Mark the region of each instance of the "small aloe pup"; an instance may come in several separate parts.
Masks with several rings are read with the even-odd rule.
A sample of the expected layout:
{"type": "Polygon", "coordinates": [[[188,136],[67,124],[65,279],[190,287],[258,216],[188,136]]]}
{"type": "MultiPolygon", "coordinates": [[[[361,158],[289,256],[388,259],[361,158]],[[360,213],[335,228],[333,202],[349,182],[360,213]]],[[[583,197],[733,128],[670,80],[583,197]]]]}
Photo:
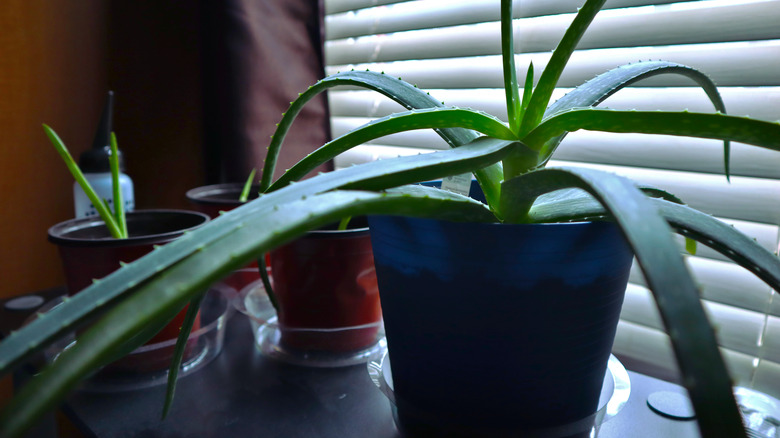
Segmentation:
{"type": "Polygon", "coordinates": [[[89,183],[73,158],[62,140],[52,128],[44,123],[43,128],[50,141],[62,158],[75,180],[82,189],[105,223],[112,237],[120,239],[128,237],[127,227],[121,188],[119,182],[120,169],[118,157],[118,148],[115,132],[110,134],[110,147],[111,153],[109,157],[114,203],[113,213],[106,199],[101,199],[89,183]]]}
{"type": "Polygon", "coordinates": [[[162,324],[211,284],[260,255],[309,231],[345,217],[367,214],[391,214],[471,222],[550,222],[602,218],[616,221],[632,249],[652,291],[673,346],[703,437],[746,437],[731,388],[731,383],[694,285],[671,235],[671,230],[719,250],[775,288],[780,287],[780,261],[741,233],[709,216],[674,202],[675,197],[653,189],[639,188],[629,180],[606,173],[580,169],[544,168],[565,133],[581,129],[691,136],[723,140],[727,176],[730,140],[780,151],[780,127],[778,123],[727,115],[714,85],[705,75],[687,66],[661,61],[636,63],[611,70],[582,85],[548,107],[550,97],[570,55],[605,0],[586,0],[533,88],[529,73],[521,92],[515,72],[512,35],[511,0],[501,0],[502,46],[508,125],[485,113],[446,106],[412,85],[376,72],[342,72],[318,82],[295,100],[282,119],[272,141],[262,179],[264,194],[118,271],[0,343],[0,373],[8,372],[62,334],[98,314],[103,316],[59,359],[33,379],[0,415],[0,436],[17,436],[41,414],[55,407],[83,378],[106,361],[149,338],[148,327],[162,324]],[[270,178],[284,137],[301,108],[315,95],[340,84],[375,90],[403,104],[409,110],[374,121],[324,145],[273,183],[270,178]],[[658,74],[680,74],[692,78],[706,91],[718,113],[622,111],[595,108],[598,103],[628,84],[658,74]],[[373,162],[326,173],[292,184],[322,162],[347,149],[382,136],[406,130],[433,128],[453,146],[451,150],[373,162]],[[474,171],[486,197],[487,204],[441,190],[407,185],[474,171]]]}

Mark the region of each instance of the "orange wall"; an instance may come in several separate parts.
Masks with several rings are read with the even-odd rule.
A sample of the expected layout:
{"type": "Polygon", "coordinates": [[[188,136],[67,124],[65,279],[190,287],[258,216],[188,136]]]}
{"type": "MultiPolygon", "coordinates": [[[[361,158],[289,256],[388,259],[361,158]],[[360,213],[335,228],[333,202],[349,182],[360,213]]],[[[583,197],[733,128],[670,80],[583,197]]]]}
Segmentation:
{"type": "Polygon", "coordinates": [[[96,122],[100,115],[102,96],[106,88],[106,7],[102,1],[71,2],[42,0],[5,0],[0,11],[0,91],[0,200],[4,209],[0,215],[0,298],[61,284],[63,280],[56,251],[45,239],[48,226],[72,216],[71,177],[43,134],[41,123],[47,123],[56,130],[76,154],[90,144],[96,122]]]}
{"type": "MultiPolygon", "coordinates": [[[[106,46],[105,5],[99,1],[70,2],[42,0],[4,0],[0,13],[0,85],[0,201],[2,205],[0,216],[0,298],[57,285],[63,281],[56,252],[46,240],[46,229],[51,225],[70,216],[72,210],[69,193],[70,177],[42,134],[41,123],[45,122],[56,128],[77,153],[91,140],[94,118],[99,117],[101,95],[106,86],[105,61],[106,46]]],[[[4,405],[11,393],[10,377],[0,379],[0,406],[4,405]]]]}

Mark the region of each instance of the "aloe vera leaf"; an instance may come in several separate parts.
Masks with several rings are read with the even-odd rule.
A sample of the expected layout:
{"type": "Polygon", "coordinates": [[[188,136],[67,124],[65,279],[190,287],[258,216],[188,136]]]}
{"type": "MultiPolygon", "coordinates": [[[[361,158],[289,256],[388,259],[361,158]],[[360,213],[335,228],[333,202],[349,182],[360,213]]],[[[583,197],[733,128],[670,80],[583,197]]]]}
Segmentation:
{"type": "Polygon", "coordinates": [[[607,209],[621,228],[627,241],[632,248],[655,299],[683,376],[683,384],[687,389],[697,417],[702,436],[745,437],[739,410],[734,399],[730,378],[717,346],[717,341],[700,302],[697,288],[681,258],[678,247],[671,238],[669,227],[659,213],[657,207],[629,180],[609,173],[587,169],[545,169],[528,173],[505,182],[502,194],[510,194],[520,201],[535,198],[543,193],[559,189],[575,187],[588,191],[607,209]]]}
{"type": "Polygon", "coordinates": [[[162,414],[162,420],[166,417],[172,404],[175,392],[178,374],[194,323],[200,310],[201,304],[207,292],[204,292],[191,299],[186,312],[174,350],[171,360],[171,364],[169,368],[167,381],[166,392],[162,414]]]}
{"type": "Polygon", "coordinates": [[[265,256],[265,252],[258,257],[257,261],[259,269],[259,272],[262,283],[270,302],[275,310],[279,312],[280,308],[268,274],[267,266],[265,256]]]}
{"type": "MultiPolygon", "coordinates": [[[[407,110],[438,107],[445,107],[442,103],[425,92],[402,80],[382,73],[367,71],[354,71],[341,72],[323,79],[300,94],[283,115],[272,137],[266,157],[260,184],[260,191],[264,192],[270,186],[280,151],[282,143],[293,122],[308,101],[330,88],[347,85],[369,89],[380,93],[404,106],[407,110]]],[[[449,129],[441,136],[454,147],[467,143],[478,136],[466,130],[458,129],[449,129]]]]}
{"type": "Polygon", "coordinates": [[[534,70],[533,62],[530,62],[526,75],[525,79],[524,88],[520,111],[518,116],[522,119],[527,108],[530,102],[531,97],[533,92],[533,88],[534,70]]]}
{"type": "MultiPolygon", "coordinates": [[[[189,256],[211,244],[235,233],[249,217],[264,213],[278,205],[318,193],[342,187],[370,189],[381,189],[463,173],[495,163],[522,145],[518,143],[487,138],[480,138],[471,144],[422,156],[401,157],[363,164],[321,175],[295,184],[287,188],[264,195],[225,214],[197,229],[186,233],[178,239],[154,250],[146,256],[125,266],[75,295],[62,305],[57,307],[32,323],[6,337],[0,344],[0,375],[7,373],[15,366],[50,344],[54,339],[84,323],[90,316],[103,310],[134,291],[140,285],[189,256]]],[[[221,274],[226,275],[234,268],[224,267],[221,274]]]]}
{"type": "MultiPolygon", "coordinates": [[[[536,199],[528,214],[529,221],[533,223],[550,223],[571,221],[594,220],[604,219],[606,213],[602,206],[586,192],[578,189],[565,189],[542,195],[536,199]]],[[[639,186],[640,189],[646,196],[681,205],[686,205],[680,198],[664,190],[655,187],[639,186]]],[[[694,256],[697,248],[697,242],[690,238],[686,237],[686,251],[694,256]]]]}
{"type": "Polygon", "coordinates": [[[111,207],[107,199],[103,198],[105,199],[102,199],[102,203],[105,208],[109,211],[111,211],[111,207]]]}
{"type": "MultiPolygon", "coordinates": [[[[346,182],[338,186],[341,188],[350,189],[380,190],[392,187],[440,178],[474,171],[476,173],[481,169],[510,155],[529,155],[536,156],[535,152],[530,150],[522,143],[485,137],[480,137],[468,145],[449,150],[409,157],[409,163],[417,163],[401,171],[383,175],[376,172],[375,176],[366,176],[354,182],[346,182]],[[429,160],[435,160],[431,163],[438,162],[436,155],[444,153],[451,154],[462,150],[469,147],[469,156],[476,150],[483,152],[478,158],[473,158],[470,163],[463,160],[450,160],[441,166],[429,164],[429,160]],[[434,166],[437,174],[430,172],[434,166]]],[[[391,170],[386,160],[376,161],[376,169],[391,170]]],[[[406,164],[402,157],[397,157],[395,162],[399,164],[406,164]]],[[[339,178],[352,176],[344,171],[339,178]]],[[[366,163],[360,166],[368,166],[373,163],[366,163]]],[[[494,205],[489,205],[492,211],[494,205]]],[[[447,155],[454,158],[456,155],[447,155]]]]}
{"type": "MultiPolygon", "coordinates": [[[[589,193],[576,188],[559,190],[541,195],[535,200],[528,214],[531,223],[553,223],[605,219],[606,211],[589,193]]],[[[685,205],[683,201],[676,196],[664,190],[654,187],[638,186],[643,193],[650,198],[656,198],[679,204],[685,205]]]]}
{"type": "MultiPolygon", "coordinates": [[[[685,203],[678,197],[664,190],[654,187],[648,187],[640,186],[640,189],[648,196],[664,200],[681,205],[685,205],[685,203]]],[[[685,239],[685,249],[688,254],[692,255],[696,255],[698,247],[697,241],[686,236],[685,239]]]]}
{"type": "Polygon", "coordinates": [[[494,217],[484,205],[471,199],[431,188],[422,197],[396,191],[392,193],[350,192],[338,191],[321,194],[281,205],[262,214],[246,217],[242,227],[235,229],[228,238],[214,242],[202,251],[196,252],[166,271],[165,275],[159,275],[140,285],[134,294],[112,309],[83,335],[76,345],[62,354],[54,366],[49,366],[25,386],[3,412],[0,418],[0,436],[15,436],[33,423],[38,416],[53,408],[76,385],[107,357],[112,357],[127,337],[141,330],[151,321],[180,307],[223,274],[223,266],[233,269],[244,265],[257,255],[295,238],[308,231],[332,222],[342,217],[369,214],[400,214],[458,220],[491,221],[494,217]]]}
{"type": "Polygon", "coordinates": [[[501,0],[501,37],[502,59],[504,85],[509,126],[512,132],[516,135],[520,132],[520,126],[522,114],[522,105],[519,94],[519,88],[515,64],[514,43],[512,16],[512,0],[501,0]]]}
{"type": "MultiPolygon", "coordinates": [[[[96,370],[124,357],[146,343],[164,328],[177,313],[182,309],[173,307],[168,307],[166,311],[149,320],[147,324],[140,330],[130,334],[119,342],[111,352],[102,357],[99,363],[96,363],[93,369],[96,370]]],[[[2,418],[2,412],[0,412],[0,436],[11,438],[23,432],[28,426],[15,432],[13,424],[6,424],[13,422],[2,418]]],[[[74,348],[78,343],[83,341],[79,338],[75,344],[68,349],[74,348]]],[[[47,389],[41,389],[42,393],[47,389]]]]}
{"type": "Polygon", "coordinates": [[[353,217],[346,217],[341,219],[337,227],[337,230],[342,231],[348,230],[347,229],[348,225],[352,218],[353,217]]]}
{"type": "MultiPolygon", "coordinates": [[[[599,75],[571,91],[551,105],[545,113],[545,119],[559,112],[578,107],[585,107],[596,106],[618,91],[638,81],[651,77],[664,74],[676,74],[684,76],[692,80],[703,89],[717,111],[726,114],[726,108],[714,82],[705,74],[693,68],[677,63],[662,61],[643,61],[620,66],[599,75]]],[[[730,177],[730,145],[728,139],[724,143],[724,166],[726,178],[730,177]]],[[[567,133],[563,134],[548,141],[544,148],[548,152],[547,160],[563,139],[567,133]]]]}
{"type": "Polygon", "coordinates": [[[273,191],[303,177],[319,165],[354,147],[384,136],[406,131],[431,128],[435,126],[459,127],[471,129],[482,133],[494,138],[505,140],[516,140],[514,134],[499,120],[493,116],[480,111],[460,108],[428,108],[397,113],[372,121],[345,134],[327,143],[305,157],[284,173],[278,180],[268,187],[267,191],[273,191]]]}
{"type": "Polygon", "coordinates": [[[576,46],[594,18],[604,4],[606,0],[588,0],[580,9],[553,53],[542,73],[524,115],[521,126],[520,137],[524,136],[540,123],[550,101],[552,94],[567,63],[576,46]]]}
{"type": "Polygon", "coordinates": [[[126,356],[145,344],[166,327],[182,309],[169,309],[169,313],[166,314],[149,323],[143,330],[136,333],[126,339],[122,348],[117,349],[113,355],[106,358],[101,366],[105,366],[126,356]]]}
{"type": "Polygon", "coordinates": [[[117,238],[122,238],[121,232],[112,213],[105,206],[102,201],[86,179],[75,161],[70,154],[66,146],[54,130],[44,123],[43,128],[48,138],[62,158],[73,177],[80,186],[105,223],[112,237],[117,238]]]}
{"type": "MultiPolygon", "coordinates": [[[[402,80],[377,72],[353,70],[332,75],[316,83],[298,97],[284,114],[271,140],[266,157],[260,184],[260,192],[265,192],[271,184],[278,157],[282,143],[294,120],[306,103],[320,93],[335,86],[348,85],[369,89],[384,95],[405,107],[407,110],[440,107],[445,105],[429,94],[402,80]]],[[[474,172],[489,205],[498,205],[500,190],[500,182],[503,178],[503,172],[500,162],[478,169],[474,172]]],[[[435,130],[451,147],[455,148],[473,141],[478,135],[472,131],[460,128],[445,128],[435,130]]]]}
{"type": "Polygon", "coordinates": [[[677,112],[661,111],[624,111],[596,108],[576,108],[551,116],[525,137],[522,141],[535,151],[540,149],[540,156],[548,156],[551,151],[544,149],[547,141],[566,132],[581,129],[604,132],[658,134],[736,141],[780,151],[780,123],[764,121],[745,117],[714,113],[677,112]]]}
{"type": "Polygon", "coordinates": [[[126,219],[124,208],[124,204],[121,187],[119,181],[119,176],[120,172],[118,154],[118,146],[116,136],[114,132],[112,132],[110,138],[110,144],[111,154],[109,158],[112,180],[112,184],[114,203],[114,213],[117,225],[123,238],[128,238],[128,233],[126,219]]]}
{"type": "MultiPolygon", "coordinates": [[[[709,215],[677,202],[658,197],[650,199],[658,209],[660,213],[677,233],[714,249],[754,274],[774,289],[780,289],[780,258],[765,249],[733,227],[709,215]]],[[[591,196],[579,190],[561,190],[539,196],[529,214],[535,222],[557,222],[571,220],[585,220],[604,219],[609,217],[604,208],[591,196]]],[[[643,192],[647,195],[648,191],[642,187],[643,192]]],[[[650,189],[649,194],[658,193],[650,189]]]]}
{"type": "Polygon", "coordinates": [[[253,168],[250,173],[250,174],[245,183],[241,193],[239,197],[239,201],[243,203],[243,202],[247,202],[251,189],[254,178],[257,170],[253,168]]]}
{"type": "Polygon", "coordinates": [[[692,80],[703,89],[717,111],[726,113],[725,106],[714,82],[704,73],[691,67],[677,63],[665,61],[642,61],[634,63],[625,64],[605,72],[580,85],[549,106],[545,112],[544,117],[549,117],[559,112],[578,107],[586,107],[598,105],[618,91],[639,81],[655,76],[666,74],[676,74],[684,76],[692,80]]]}
{"type": "MultiPolygon", "coordinates": [[[[370,186],[390,186],[456,174],[497,161],[520,145],[512,142],[486,138],[477,140],[474,144],[424,157],[403,157],[385,161],[381,168],[390,172],[380,176],[375,168],[382,163],[368,163],[319,176],[262,197],[224,215],[201,228],[187,234],[187,244],[175,245],[180,239],[121,269],[103,281],[91,287],[94,302],[60,305],[62,321],[73,321],[85,318],[94,313],[107,301],[106,296],[113,298],[122,294],[135,296],[136,289],[153,283],[152,278],[167,278],[175,267],[185,265],[184,259],[202,254],[207,247],[234,240],[240,235],[237,242],[227,244],[222,253],[212,250],[208,259],[215,266],[203,273],[211,276],[200,283],[195,282],[194,272],[202,272],[200,267],[191,267],[192,271],[185,277],[192,277],[186,286],[194,288],[203,288],[248,261],[238,257],[234,251],[237,245],[255,241],[254,233],[244,234],[246,220],[263,217],[297,198],[303,204],[308,196],[315,196],[318,191],[345,185],[358,186],[364,182],[370,186]],[[134,285],[115,282],[129,271],[135,271],[134,285]],[[160,274],[159,263],[176,259],[177,263],[168,265],[165,276],[160,274]],[[194,251],[182,252],[177,246],[194,247],[194,251]]],[[[0,357],[8,364],[16,363],[33,350],[35,346],[43,344],[48,334],[40,325],[27,326],[0,344],[0,357]]],[[[167,310],[150,303],[155,309],[128,309],[137,317],[142,312],[148,312],[143,318],[154,318],[156,314],[167,310]]],[[[463,215],[464,220],[492,217],[484,205],[469,200],[478,208],[481,216],[463,215]]],[[[444,214],[455,220],[462,212],[442,210],[435,214],[444,214]]],[[[386,211],[402,213],[409,200],[404,196],[404,204],[386,211]]],[[[73,386],[83,374],[66,377],[73,386]]],[[[432,200],[441,195],[434,190],[427,194],[426,199],[432,200]]],[[[272,230],[279,224],[267,222],[262,224],[272,230]]],[[[158,292],[179,286],[159,286],[158,292]]],[[[415,202],[411,202],[411,215],[415,212],[415,202]]],[[[64,396],[62,392],[53,394],[54,398],[64,396]]],[[[54,331],[72,324],[54,327],[54,331]]],[[[86,367],[94,367],[95,362],[89,362],[86,367]]],[[[309,220],[318,219],[309,213],[309,220]]],[[[112,351],[107,351],[103,356],[110,355],[112,351]]],[[[177,302],[171,306],[184,305],[177,302]]],[[[329,222],[318,223],[317,227],[329,222]]]]}
{"type": "Polygon", "coordinates": [[[730,225],[689,207],[658,201],[657,203],[661,212],[667,219],[672,227],[685,237],[693,239],[721,253],[757,276],[774,289],[780,288],[780,258],[765,249],[730,225]]]}

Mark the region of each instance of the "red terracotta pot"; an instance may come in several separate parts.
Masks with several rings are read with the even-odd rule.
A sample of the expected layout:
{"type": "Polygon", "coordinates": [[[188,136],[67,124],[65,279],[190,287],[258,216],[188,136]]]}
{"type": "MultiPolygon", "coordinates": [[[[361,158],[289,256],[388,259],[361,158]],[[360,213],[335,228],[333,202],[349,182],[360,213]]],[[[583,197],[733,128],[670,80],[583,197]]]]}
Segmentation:
{"type": "Polygon", "coordinates": [[[279,305],[278,320],[281,332],[281,343],[286,347],[302,350],[341,352],[360,350],[375,343],[381,317],[381,310],[369,232],[363,220],[356,218],[352,221],[357,228],[340,231],[333,229],[325,229],[311,232],[302,238],[271,251],[271,269],[273,273],[273,287],[279,305]]]}
{"type": "MultiPolygon", "coordinates": [[[[93,280],[105,277],[120,267],[120,262],[129,263],[143,256],[153,250],[154,246],[165,244],[179,237],[186,231],[199,227],[210,219],[205,214],[181,210],[142,210],[127,213],[127,224],[130,237],[126,239],[116,239],[111,237],[102,220],[98,218],[88,218],[74,219],[59,223],[48,230],[48,237],[51,242],[57,245],[65,273],[67,288],[70,296],[91,285],[93,280]]],[[[186,312],[186,307],[169,324],[147,343],[147,345],[177,338],[186,312]]],[[[193,331],[200,327],[199,317],[193,327],[193,331]]],[[[167,367],[167,361],[162,360],[162,368],[167,367]]],[[[146,364],[158,369],[160,364],[146,364]]]]}

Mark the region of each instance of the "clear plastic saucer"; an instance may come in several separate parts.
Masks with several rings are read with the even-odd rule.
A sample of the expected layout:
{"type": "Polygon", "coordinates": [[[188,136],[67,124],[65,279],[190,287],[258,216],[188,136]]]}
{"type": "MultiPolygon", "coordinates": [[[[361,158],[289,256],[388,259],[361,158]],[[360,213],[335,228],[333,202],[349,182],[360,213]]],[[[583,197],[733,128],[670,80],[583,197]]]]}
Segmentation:
{"type": "MultiPolygon", "coordinates": [[[[599,428],[602,424],[617,415],[627,403],[631,390],[630,378],[624,366],[614,355],[610,355],[607,370],[601,392],[597,412],[587,418],[568,425],[558,426],[549,429],[529,431],[529,436],[540,437],[557,437],[568,436],[571,430],[582,430],[580,422],[593,424],[589,437],[597,437],[599,428]]],[[[376,357],[368,362],[367,366],[369,375],[372,381],[391,403],[395,416],[396,414],[395,407],[396,403],[393,388],[393,382],[389,356],[386,351],[381,355],[376,357]]]]}
{"type": "Polygon", "coordinates": [[[291,364],[312,367],[339,367],[363,364],[372,359],[381,356],[386,350],[384,335],[384,328],[382,322],[347,327],[329,328],[318,328],[286,327],[278,322],[275,311],[260,280],[245,287],[233,303],[237,310],[249,318],[257,348],[266,356],[291,364]]]}
{"type": "MultiPolygon", "coordinates": [[[[83,382],[79,389],[91,392],[114,392],[134,390],[166,384],[168,376],[168,369],[176,341],[175,338],[160,342],[144,345],[118,360],[102,368],[83,382]]],[[[229,297],[217,287],[208,291],[200,307],[200,328],[190,334],[182,366],[178,374],[180,378],[190,374],[206,365],[220,353],[223,347],[224,333],[227,321],[233,312],[229,297]]],[[[70,333],[43,351],[46,362],[53,362],[65,350],[75,345],[77,341],[74,333],[70,333]]],[[[27,323],[63,303],[63,296],[48,301],[27,323]]]]}

